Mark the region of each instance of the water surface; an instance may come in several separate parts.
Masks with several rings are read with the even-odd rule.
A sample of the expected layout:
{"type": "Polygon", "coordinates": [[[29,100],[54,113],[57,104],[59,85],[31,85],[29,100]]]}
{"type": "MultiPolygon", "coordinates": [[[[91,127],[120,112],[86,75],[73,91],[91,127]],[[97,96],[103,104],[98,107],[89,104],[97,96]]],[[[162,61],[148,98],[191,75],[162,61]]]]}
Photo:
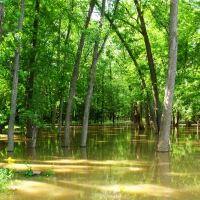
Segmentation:
{"type": "MultiPolygon", "coordinates": [[[[80,142],[81,127],[77,126],[71,127],[71,144],[70,148],[62,148],[62,138],[58,138],[56,134],[50,130],[43,130],[38,133],[37,147],[34,149],[30,148],[30,140],[28,140],[21,134],[17,134],[15,140],[15,151],[11,156],[15,159],[15,163],[12,167],[20,171],[27,169],[25,162],[34,170],[43,172],[49,169],[54,171],[55,175],[47,177],[41,176],[26,178],[19,172],[12,181],[12,190],[5,194],[1,194],[0,199],[5,199],[26,200],[44,200],[58,200],[62,199],[77,200],[109,200],[118,199],[123,200],[146,199],[150,200],[173,199],[180,199],[184,200],[188,199],[199,200],[200,192],[200,143],[197,132],[196,127],[189,128],[181,127],[172,130],[171,137],[171,151],[168,153],[160,153],[156,152],[156,144],[157,138],[152,129],[147,129],[144,131],[138,131],[136,127],[129,123],[111,125],[101,126],[89,126],[87,148],[79,148],[80,142]]],[[[1,151],[0,162],[1,167],[7,165],[5,157],[7,144],[6,138],[3,134],[0,139],[0,147],[1,151]]]]}

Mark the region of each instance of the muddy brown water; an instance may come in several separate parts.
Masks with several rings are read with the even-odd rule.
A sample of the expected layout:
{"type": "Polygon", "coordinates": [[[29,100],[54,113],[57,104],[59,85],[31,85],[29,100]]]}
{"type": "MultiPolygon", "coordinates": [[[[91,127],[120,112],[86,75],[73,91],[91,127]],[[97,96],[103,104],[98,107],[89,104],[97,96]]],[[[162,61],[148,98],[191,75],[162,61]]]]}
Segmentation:
{"type": "Polygon", "coordinates": [[[13,155],[7,155],[6,149],[7,143],[5,135],[1,135],[0,140],[0,166],[7,166],[9,167],[5,158],[9,156],[15,159],[15,164],[11,166],[18,171],[11,184],[12,189],[5,193],[0,193],[0,199],[27,200],[105,200],[133,200],[137,199],[144,200],[178,199],[185,200],[195,200],[200,199],[200,143],[196,127],[187,128],[182,126],[177,129],[173,129],[171,133],[171,151],[168,153],[160,153],[156,152],[156,137],[151,128],[144,131],[139,131],[131,124],[126,123],[122,124],[101,126],[89,126],[87,148],[79,148],[81,130],[81,126],[71,126],[71,144],[70,149],[62,147],[62,138],[58,138],[55,133],[49,130],[43,130],[38,133],[37,146],[35,149],[29,148],[30,141],[21,134],[15,135],[15,150],[13,155]],[[37,176],[29,178],[25,178],[20,172],[27,169],[26,162],[33,170],[43,172],[47,170],[52,170],[56,174],[52,176],[37,176]]]}

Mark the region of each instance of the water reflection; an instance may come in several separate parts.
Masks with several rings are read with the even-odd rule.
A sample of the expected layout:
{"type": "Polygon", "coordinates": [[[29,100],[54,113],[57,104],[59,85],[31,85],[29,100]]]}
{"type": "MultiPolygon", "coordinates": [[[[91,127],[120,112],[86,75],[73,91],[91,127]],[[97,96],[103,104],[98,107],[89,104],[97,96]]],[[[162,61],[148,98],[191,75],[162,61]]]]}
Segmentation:
{"type": "MultiPolygon", "coordinates": [[[[62,138],[50,131],[39,131],[36,149],[30,147],[30,141],[21,136],[17,136],[16,149],[13,155],[7,155],[16,159],[16,163],[13,167],[19,171],[26,169],[25,163],[29,158],[31,161],[30,166],[35,170],[45,171],[47,169],[53,169],[57,175],[50,177],[37,177],[25,178],[19,173],[15,179],[20,180],[20,183],[13,182],[12,186],[13,190],[8,193],[6,199],[19,199],[23,200],[28,199],[57,199],[91,200],[98,199],[106,200],[117,199],[125,200],[140,199],[150,199],[154,200],[165,199],[198,199],[200,192],[199,186],[200,180],[200,172],[198,172],[200,164],[200,144],[194,127],[188,129],[181,127],[172,131],[171,138],[171,147],[172,151],[168,153],[162,153],[156,152],[156,143],[157,139],[152,130],[148,129],[144,131],[140,131],[131,124],[119,124],[115,126],[93,126],[89,127],[88,140],[88,144],[87,148],[79,148],[80,141],[81,127],[71,127],[71,144],[70,148],[62,148],[62,138]]],[[[8,153],[1,147],[5,147],[6,142],[3,135],[0,140],[0,146],[2,150],[1,161],[0,165],[3,166],[7,165],[5,157],[2,155],[8,153]]],[[[5,199],[5,194],[2,194],[0,199],[5,199]]]]}

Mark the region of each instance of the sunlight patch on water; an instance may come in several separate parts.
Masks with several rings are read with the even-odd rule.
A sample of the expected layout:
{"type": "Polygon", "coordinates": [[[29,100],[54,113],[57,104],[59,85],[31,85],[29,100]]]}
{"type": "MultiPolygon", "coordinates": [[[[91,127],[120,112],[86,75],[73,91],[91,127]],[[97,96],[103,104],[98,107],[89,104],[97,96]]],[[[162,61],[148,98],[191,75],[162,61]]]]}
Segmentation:
{"type": "Polygon", "coordinates": [[[115,193],[122,194],[136,194],[152,196],[159,197],[174,197],[178,195],[176,190],[168,187],[160,186],[152,184],[147,184],[129,185],[116,185],[118,184],[110,185],[98,185],[88,184],[86,183],[84,184],[66,181],[60,181],[64,184],[68,185],[73,186],[78,189],[78,188],[90,189],[94,189],[103,192],[107,192],[111,194],[117,194],[115,193]]]}
{"type": "Polygon", "coordinates": [[[35,181],[22,181],[22,183],[21,184],[17,186],[13,186],[15,200],[19,195],[20,199],[41,199],[39,200],[46,199],[44,200],[51,199],[64,199],[62,198],[70,199],[74,199],[75,197],[80,195],[80,191],[73,189],[61,187],[53,184],[44,183],[35,181]]]}

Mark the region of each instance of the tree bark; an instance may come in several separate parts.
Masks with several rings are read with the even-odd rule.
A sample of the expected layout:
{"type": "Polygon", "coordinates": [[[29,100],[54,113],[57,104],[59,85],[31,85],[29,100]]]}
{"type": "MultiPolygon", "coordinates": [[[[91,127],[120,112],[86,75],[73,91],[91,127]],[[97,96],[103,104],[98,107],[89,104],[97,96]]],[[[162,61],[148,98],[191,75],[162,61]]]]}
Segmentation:
{"type": "Polygon", "coordinates": [[[38,128],[36,124],[34,122],[32,130],[33,131],[32,134],[32,142],[31,147],[34,148],[36,147],[37,138],[38,128]]]}
{"type": "Polygon", "coordinates": [[[138,101],[136,104],[137,119],[138,126],[139,130],[145,130],[144,125],[142,121],[142,114],[141,103],[138,101]]]}
{"type": "Polygon", "coordinates": [[[174,92],[177,63],[177,40],[178,36],[177,32],[178,14],[178,0],[171,0],[170,5],[170,12],[169,43],[169,55],[168,74],[167,81],[165,91],[164,102],[163,111],[162,115],[160,132],[157,151],[165,152],[169,151],[170,130],[171,126],[172,109],[174,92]]]}
{"type": "MultiPolygon", "coordinates": [[[[18,83],[19,62],[20,58],[20,45],[21,40],[19,36],[18,40],[19,43],[15,52],[14,65],[14,70],[12,86],[11,103],[11,108],[10,106],[11,111],[10,118],[9,116],[8,133],[8,151],[10,152],[14,151],[14,128],[16,112],[17,104],[18,83]]],[[[20,11],[21,15],[18,22],[18,29],[19,33],[22,32],[23,22],[24,18],[25,6],[25,0],[22,0],[21,3],[21,9],[20,11]]]]}
{"type": "Polygon", "coordinates": [[[69,94],[67,107],[66,111],[65,122],[65,126],[64,135],[63,146],[68,147],[70,144],[70,121],[73,105],[74,98],[76,86],[76,84],[78,76],[80,62],[82,54],[83,46],[84,48],[85,37],[86,33],[85,32],[87,29],[88,28],[91,16],[96,2],[96,0],[91,0],[90,5],[89,11],[86,19],[83,32],[82,32],[79,44],[78,50],[76,56],[75,67],[74,65],[73,73],[71,78],[69,94]]]}
{"type": "Polygon", "coordinates": [[[59,115],[58,130],[58,137],[61,137],[62,124],[62,120],[63,108],[63,98],[62,93],[60,97],[59,111],[59,115]]]}
{"type": "Polygon", "coordinates": [[[161,120],[160,112],[161,114],[160,107],[159,96],[157,84],[157,78],[154,64],[153,59],[153,57],[150,43],[148,35],[146,28],[146,26],[143,15],[142,11],[140,8],[140,4],[139,6],[138,0],[134,0],[140,21],[141,25],[140,25],[145,44],[147,55],[149,68],[150,70],[151,79],[152,83],[152,89],[154,100],[155,109],[156,125],[156,133],[159,133],[160,125],[160,118],[161,120]]]}
{"type": "Polygon", "coordinates": [[[55,128],[56,120],[56,105],[53,105],[52,116],[52,128],[55,128]]]}
{"type": "Polygon", "coordinates": [[[149,108],[147,104],[145,106],[145,119],[146,127],[150,127],[150,123],[149,114],[149,108]]]}
{"type": "MultiPolygon", "coordinates": [[[[64,87],[62,86],[58,89],[60,89],[60,99],[59,112],[59,116],[58,131],[58,137],[61,137],[61,132],[63,121],[63,116],[62,118],[63,112],[63,93],[64,87]]],[[[67,57],[67,53],[65,50],[63,60],[63,68],[60,69],[61,75],[61,81],[62,79],[61,83],[63,81],[64,75],[64,67],[66,64],[67,57]]],[[[65,46],[67,46],[69,41],[71,30],[71,22],[69,18],[69,23],[66,37],[64,43],[65,46]]],[[[72,7],[72,12],[73,10],[73,5],[72,7]]]]}
{"type": "MultiPolygon", "coordinates": [[[[27,110],[31,110],[32,106],[33,94],[34,76],[34,71],[33,67],[35,62],[37,52],[36,51],[37,41],[38,23],[38,16],[35,15],[35,16],[33,24],[33,32],[31,44],[31,51],[30,60],[29,73],[27,79],[26,93],[27,97],[26,104],[27,102],[26,108],[27,106],[27,110]]],[[[29,117],[27,118],[26,127],[26,137],[31,138],[33,133],[32,126],[33,125],[31,117],[29,117]]],[[[39,0],[36,0],[35,9],[35,13],[37,13],[38,15],[39,11],[39,9],[40,3],[39,5],[39,0]]]]}
{"type": "MultiPolygon", "coordinates": [[[[105,0],[102,0],[101,17],[100,16],[99,27],[99,32],[96,39],[94,47],[93,57],[90,74],[90,80],[86,98],[85,103],[84,115],[83,122],[81,138],[81,147],[85,147],[86,146],[88,127],[89,115],[91,102],[93,93],[93,89],[95,80],[95,73],[98,60],[105,46],[109,33],[109,31],[107,34],[104,39],[104,41],[102,45],[99,50],[99,47],[100,39],[102,28],[102,24],[105,13],[105,0]]],[[[118,4],[118,2],[117,0],[115,7],[117,8],[118,4]]],[[[112,29],[112,25],[114,20],[112,20],[111,27],[112,29]]],[[[113,115],[113,124],[114,122],[114,113],[113,115]]],[[[116,12],[116,9],[115,10],[116,12]]],[[[114,14],[115,16],[115,13],[114,14]]]]}

